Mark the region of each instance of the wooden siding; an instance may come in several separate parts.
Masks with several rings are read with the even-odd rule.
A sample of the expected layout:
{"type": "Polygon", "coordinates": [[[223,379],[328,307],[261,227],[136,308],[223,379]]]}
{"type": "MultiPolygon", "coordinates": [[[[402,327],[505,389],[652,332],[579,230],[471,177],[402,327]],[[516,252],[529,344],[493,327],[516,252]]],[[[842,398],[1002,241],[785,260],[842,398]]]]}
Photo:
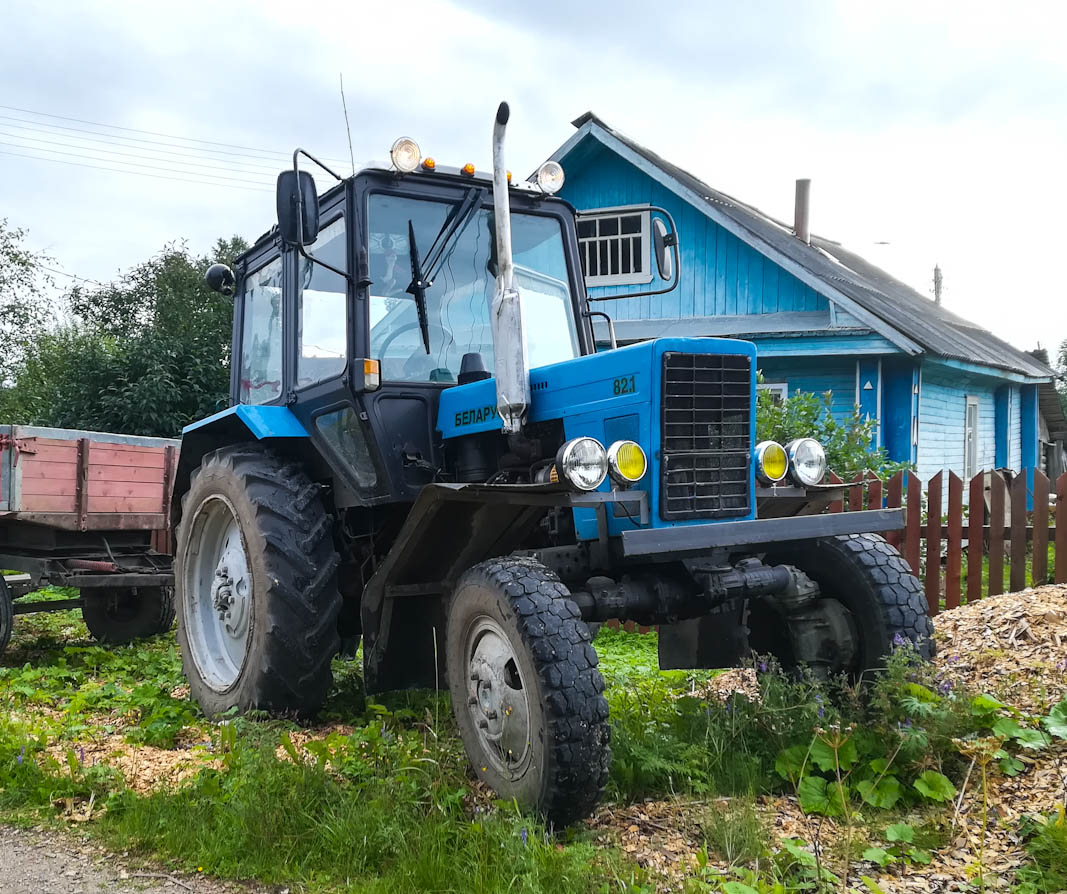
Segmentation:
{"type": "MultiPolygon", "coordinates": [[[[611,303],[608,309],[614,318],[621,320],[825,310],[829,307],[826,299],[712,221],[701,212],[615,154],[604,150],[567,168],[567,179],[561,195],[580,210],[651,203],[666,208],[674,217],[678,229],[682,279],[677,289],[667,294],[611,303]]],[[[621,286],[590,289],[590,296],[639,291],[650,286],[621,286]]],[[[651,286],[661,284],[657,277],[651,286]]]]}
{"type": "Polygon", "coordinates": [[[831,392],[831,413],[837,419],[844,419],[852,413],[855,405],[856,364],[854,359],[838,358],[802,358],[798,357],[786,360],[758,358],[757,365],[768,382],[787,382],[789,386],[788,392],[790,396],[800,391],[810,392],[821,395],[827,391],[831,392]]]}
{"type": "Polygon", "coordinates": [[[917,472],[925,482],[942,470],[962,473],[964,468],[966,397],[977,397],[979,405],[977,468],[992,468],[995,463],[995,393],[999,383],[996,379],[968,375],[959,371],[927,363],[922,366],[919,417],[919,434],[917,472]]]}

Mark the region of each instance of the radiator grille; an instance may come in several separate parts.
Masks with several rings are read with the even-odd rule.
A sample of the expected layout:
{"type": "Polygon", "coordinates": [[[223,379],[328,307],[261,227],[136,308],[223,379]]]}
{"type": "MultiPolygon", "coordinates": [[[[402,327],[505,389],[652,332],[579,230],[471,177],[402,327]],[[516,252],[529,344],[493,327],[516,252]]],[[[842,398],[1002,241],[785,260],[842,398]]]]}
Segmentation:
{"type": "Polygon", "coordinates": [[[688,354],[668,352],[662,358],[661,446],[661,486],[660,515],[665,520],[709,519],[747,514],[751,506],[750,479],[751,438],[750,425],[752,406],[750,358],[743,355],[688,354]]]}

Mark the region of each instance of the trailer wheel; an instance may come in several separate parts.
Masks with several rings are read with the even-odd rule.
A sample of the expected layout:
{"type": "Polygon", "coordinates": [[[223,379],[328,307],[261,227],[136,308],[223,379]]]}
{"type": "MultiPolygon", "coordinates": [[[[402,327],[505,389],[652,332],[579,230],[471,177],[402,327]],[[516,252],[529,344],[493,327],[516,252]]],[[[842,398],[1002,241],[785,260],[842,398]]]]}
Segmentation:
{"type": "Polygon", "coordinates": [[[138,588],[123,588],[83,591],[82,617],[91,634],[99,643],[121,644],[163,633],[169,630],[175,619],[174,595],[172,587],[142,587],[138,588]]]}
{"type": "Polygon", "coordinates": [[[475,773],[502,798],[517,801],[522,808],[541,811],[549,821],[563,826],[588,814],[598,802],[608,778],[610,760],[608,706],[603,694],[604,684],[588,630],[565,586],[553,572],[531,558],[505,558],[486,561],[467,571],[458,582],[448,607],[446,649],[449,687],[460,732],[475,773]]]}
{"type": "Polygon", "coordinates": [[[11,591],[1,574],[0,577],[0,656],[5,651],[12,635],[14,613],[11,591]]]}
{"type": "MultiPolygon", "coordinates": [[[[846,671],[853,680],[882,667],[893,647],[910,641],[925,660],[934,656],[933,627],[922,586],[898,551],[879,534],[863,533],[829,537],[787,554],[768,556],[768,564],[793,564],[818,584],[822,598],[836,601],[846,609],[855,639],[855,652],[846,671]]],[[[791,662],[787,630],[757,609],[750,618],[753,650],[773,652],[787,665],[791,662]]]]}
{"type": "Polygon", "coordinates": [[[308,716],[322,706],[332,681],[330,661],[339,648],[337,621],[342,602],[337,583],[338,558],[333,545],[331,524],[316,486],[299,465],[256,445],[236,445],[206,454],[183,499],[175,560],[179,644],[191,694],[209,717],[235,708],[241,711],[256,709],[308,716]]]}

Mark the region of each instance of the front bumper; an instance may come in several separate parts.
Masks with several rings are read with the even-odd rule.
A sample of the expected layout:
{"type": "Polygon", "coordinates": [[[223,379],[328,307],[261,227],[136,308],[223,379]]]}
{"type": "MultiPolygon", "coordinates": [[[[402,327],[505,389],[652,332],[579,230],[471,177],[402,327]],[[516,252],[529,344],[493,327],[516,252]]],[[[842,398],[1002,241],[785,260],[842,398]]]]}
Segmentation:
{"type": "Polygon", "coordinates": [[[644,557],[667,556],[678,558],[705,553],[711,549],[757,547],[852,533],[882,533],[904,529],[904,514],[902,509],[879,509],[861,511],[679,526],[626,531],[621,534],[623,557],[644,557]]]}

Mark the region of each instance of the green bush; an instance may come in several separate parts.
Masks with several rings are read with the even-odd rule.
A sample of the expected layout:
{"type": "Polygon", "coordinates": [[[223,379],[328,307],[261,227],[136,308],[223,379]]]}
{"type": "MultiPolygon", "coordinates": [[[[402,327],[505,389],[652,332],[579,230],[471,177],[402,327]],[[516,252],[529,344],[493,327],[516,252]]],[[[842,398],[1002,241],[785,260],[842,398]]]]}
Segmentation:
{"type": "Polygon", "coordinates": [[[885,478],[910,465],[890,461],[884,448],[872,449],[871,444],[876,431],[876,421],[863,419],[857,406],[846,420],[838,421],[831,412],[830,392],[820,395],[807,392],[796,392],[780,403],[770,391],[760,390],[757,396],[757,439],[762,440],[775,440],[783,445],[798,437],[812,437],[819,441],[826,451],[827,467],[846,479],[863,470],[871,470],[885,478]]]}

